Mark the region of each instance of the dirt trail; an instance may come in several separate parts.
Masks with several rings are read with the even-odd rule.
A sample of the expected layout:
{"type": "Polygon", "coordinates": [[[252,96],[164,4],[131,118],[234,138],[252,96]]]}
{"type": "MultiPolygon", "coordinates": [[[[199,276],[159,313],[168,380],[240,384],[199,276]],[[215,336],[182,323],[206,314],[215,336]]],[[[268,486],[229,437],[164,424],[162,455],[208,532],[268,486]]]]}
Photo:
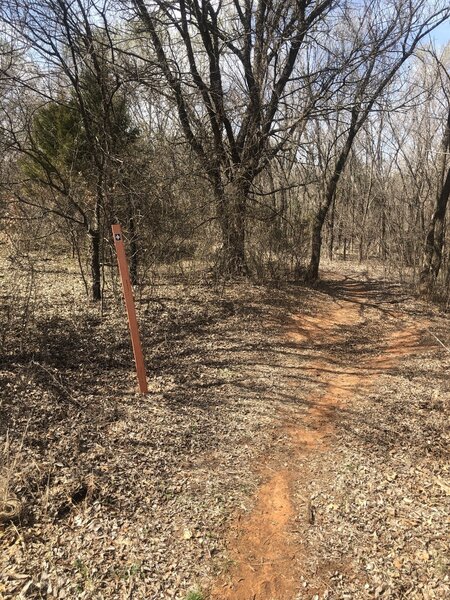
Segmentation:
{"type": "Polygon", "coordinates": [[[369,299],[363,288],[351,286],[345,290],[345,299],[329,301],[313,316],[297,315],[287,333],[289,341],[294,342],[299,350],[307,346],[322,346],[318,356],[306,365],[299,360],[298,368],[306,371],[321,384],[321,392],[309,398],[310,406],[306,415],[299,415],[295,408],[285,409],[279,434],[286,440],[284,445],[275,447],[274,452],[267,457],[261,470],[262,483],[250,514],[240,515],[229,537],[229,552],[233,565],[229,571],[215,586],[211,595],[212,600],[294,600],[299,589],[299,576],[305,551],[297,533],[295,519],[302,518],[310,524],[314,524],[314,509],[306,496],[302,507],[296,506],[293,493],[294,485],[307,488],[307,478],[312,476],[297,466],[311,453],[325,451],[332,443],[333,424],[337,411],[352,399],[356,394],[369,391],[377,376],[391,369],[406,355],[416,352],[419,347],[419,329],[417,325],[405,322],[397,317],[396,330],[387,334],[384,340],[375,340],[381,353],[360,358],[356,356],[352,364],[336,365],[334,347],[344,341],[350,327],[356,331],[368,321],[366,307],[369,299]]]}

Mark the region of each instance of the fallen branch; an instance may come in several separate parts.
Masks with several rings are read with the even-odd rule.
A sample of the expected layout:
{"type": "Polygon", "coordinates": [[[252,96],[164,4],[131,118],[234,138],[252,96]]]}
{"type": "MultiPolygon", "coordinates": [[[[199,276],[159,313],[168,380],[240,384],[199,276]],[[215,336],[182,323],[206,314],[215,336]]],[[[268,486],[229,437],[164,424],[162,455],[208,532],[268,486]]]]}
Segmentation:
{"type": "Polygon", "coordinates": [[[35,360],[31,360],[30,362],[33,366],[37,366],[49,375],[56,386],[62,390],[67,400],[75,405],[80,409],[84,408],[80,402],[74,398],[67,388],[61,383],[51,371],[35,360]]]}
{"type": "Polygon", "coordinates": [[[436,339],[436,340],[446,351],[450,353],[450,349],[432,332],[428,329],[426,329],[427,332],[436,339]]]}

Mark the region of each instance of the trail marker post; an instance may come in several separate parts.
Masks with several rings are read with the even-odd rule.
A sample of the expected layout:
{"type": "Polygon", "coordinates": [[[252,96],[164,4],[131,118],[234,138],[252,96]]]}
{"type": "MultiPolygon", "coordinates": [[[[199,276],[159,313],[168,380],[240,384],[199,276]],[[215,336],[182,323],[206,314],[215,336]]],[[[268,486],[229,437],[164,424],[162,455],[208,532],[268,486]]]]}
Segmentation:
{"type": "Polygon", "coordinates": [[[130,279],[128,266],[121,227],[119,224],[113,224],[112,229],[113,237],[117,256],[119,271],[121,279],[124,298],[134,356],[140,393],[147,393],[148,390],[145,367],[140,338],[132,289],[130,279]]]}

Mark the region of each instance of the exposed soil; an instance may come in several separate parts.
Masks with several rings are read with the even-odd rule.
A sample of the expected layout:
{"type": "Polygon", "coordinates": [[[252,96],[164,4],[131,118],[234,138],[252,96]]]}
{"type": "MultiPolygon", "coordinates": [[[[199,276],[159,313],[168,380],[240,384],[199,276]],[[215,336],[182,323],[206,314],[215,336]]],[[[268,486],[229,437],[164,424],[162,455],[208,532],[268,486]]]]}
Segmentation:
{"type": "MultiPolygon", "coordinates": [[[[344,572],[352,578],[350,571],[356,567],[344,561],[328,561],[315,571],[313,581],[309,583],[307,592],[300,587],[300,577],[308,562],[305,545],[296,525],[296,517],[303,512],[303,520],[314,526],[316,518],[313,502],[301,491],[310,488],[309,478],[318,478],[311,468],[299,469],[299,462],[307,463],[313,456],[326,451],[328,459],[333,458],[334,432],[337,413],[361,394],[367,394],[376,383],[379,376],[395,368],[405,356],[423,353],[430,347],[423,339],[428,323],[423,319],[417,318],[412,322],[399,312],[388,311],[390,318],[396,320],[395,329],[391,324],[376,343],[377,355],[359,356],[361,348],[356,348],[351,361],[342,368],[336,368],[336,349],[348,334],[348,327],[359,328],[367,323],[366,308],[371,293],[360,283],[340,284],[341,300],[327,306],[311,316],[295,315],[286,335],[300,348],[306,345],[321,346],[320,357],[305,364],[299,361],[298,368],[305,370],[320,382],[321,390],[309,397],[310,405],[306,414],[299,418],[295,410],[286,412],[278,434],[288,442],[263,458],[261,473],[262,482],[254,507],[249,514],[239,516],[229,535],[228,549],[234,565],[213,588],[212,596],[213,600],[285,600],[291,598],[313,598],[328,597],[330,581],[334,573],[344,572]],[[293,495],[295,486],[301,497],[293,495]]],[[[385,593],[388,587],[378,589],[385,593]]]]}
{"type": "MultiPolygon", "coordinates": [[[[292,599],[299,587],[298,556],[302,551],[301,545],[293,539],[292,533],[295,510],[293,504],[293,482],[303,476],[296,469],[298,455],[318,450],[332,429],[334,411],[359,382],[358,376],[343,372],[327,378],[326,392],[311,398],[311,406],[301,420],[297,419],[295,411],[286,411],[279,434],[288,438],[289,443],[277,451],[274,456],[272,452],[261,462],[265,464],[261,474],[264,482],[258,491],[255,507],[246,519],[239,518],[233,529],[236,533],[230,544],[230,555],[237,566],[227,576],[228,582],[218,584],[212,594],[213,598],[227,600],[292,599]]],[[[300,347],[304,344],[326,343],[330,345],[341,342],[338,327],[356,324],[361,320],[359,306],[345,301],[327,311],[304,317],[296,314],[286,334],[287,338],[300,347]]],[[[313,376],[332,370],[332,364],[323,358],[298,367],[305,369],[313,376]]],[[[313,521],[312,507],[308,502],[307,513],[308,521],[313,521]]]]}
{"type": "Polygon", "coordinates": [[[432,307],[421,305],[397,285],[353,272],[330,277],[316,290],[288,284],[280,288],[243,283],[230,285],[199,279],[159,277],[139,292],[138,310],[149,372],[150,395],[135,394],[135,376],[117,282],[110,282],[102,311],[86,303],[76,270],[70,263],[33,264],[32,278],[27,265],[3,265],[3,361],[0,371],[1,496],[3,503],[0,531],[0,598],[30,598],[184,600],[190,589],[211,590],[214,600],[285,600],[323,598],[444,598],[450,590],[443,525],[448,519],[447,431],[449,330],[446,317],[432,307]]]}

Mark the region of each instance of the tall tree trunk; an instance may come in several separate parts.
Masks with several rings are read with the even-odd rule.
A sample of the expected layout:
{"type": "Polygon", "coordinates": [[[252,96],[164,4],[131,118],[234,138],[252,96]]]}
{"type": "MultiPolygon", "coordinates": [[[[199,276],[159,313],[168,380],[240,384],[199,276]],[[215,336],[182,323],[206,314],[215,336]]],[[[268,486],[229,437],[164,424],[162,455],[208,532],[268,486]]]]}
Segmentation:
{"type": "Polygon", "coordinates": [[[130,213],[128,220],[128,225],[130,236],[130,276],[132,285],[138,285],[138,245],[137,241],[136,232],[135,220],[133,212],[134,208],[131,206],[129,207],[130,213]]]}
{"type": "Polygon", "coordinates": [[[310,261],[305,276],[305,280],[308,282],[313,282],[317,281],[319,274],[319,270],[322,242],[322,230],[329,207],[333,199],[334,193],[330,198],[327,194],[327,198],[325,204],[321,206],[316,214],[312,225],[311,242],[311,250],[310,261]]]}
{"type": "Polygon", "coordinates": [[[91,242],[91,257],[92,299],[95,301],[100,301],[102,296],[101,289],[101,246],[100,225],[101,209],[102,203],[98,196],[95,203],[93,222],[88,231],[91,242]]]}
{"type": "Polygon", "coordinates": [[[248,268],[246,260],[245,247],[246,214],[249,189],[249,184],[247,180],[237,180],[229,183],[225,190],[220,183],[215,190],[217,200],[218,214],[222,235],[222,252],[220,268],[223,274],[234,276],[244,275],[248,273],[248,268]]]}
{"type": "Polygon", "coordinates": [[[435,209],[430,222],[425,242],[422,271],[420,275],[419,288],[421,294],[425,296],[432,294],[440,269],[442,261],[442,252],[445,234],[445,220],[448,202],[450,195],[450,167],[447,166],[448,157],[450,153],[450,108],[442,142],[442,160],[440,172],[440,184],[437,195],[435,209]]]}
{"type": "Polygon", "coordinates": [[[89,234],[91,242],[91,268],[92,288],[91,286],[92,294],[92,298],[95,302],[101,300],[101,281],[100,248],[100,232],[98,228],[94,229],[91,229],[89,234]]]}
{"type": "Polygon", "coordinates": [[[442,261],[442,253],[444,242],[445,230],[444,226],[448,202],[450,195],[450,169],[449,167],[444,184],[441,189],[436,202],[436,207],[431,220],[426,238],[425,244],[423,266],[420,276],[420,291],[422,295],[428,295],[432,294],[436,280],[439,274],[442,261]]]}
{"type": "Polygon", "coordinates": [[[338,182],[350,151],[350,146],[347,152],[347,147],[342,151],[336,166],[332,177],[327,188],[324,201],[319,207],[313,220],[311,235],[311,250],[310,259],[305,276],[305,280],[310,283],[315,282],[318,278],[322,244],[322,230],[329,210],[334,201],[338,182]]]}
{"type": "Polygon", "coordinates": [[[336,162],[331,178],[328,183],[326,190],[324,201],[319,207],[312,223],[311,242],[311,252],[310,259],[305,276],[305,280],[311,283],[316,281],[319,276],[319,270],[322,242],[322,231],[325,220],[329,210],[335,198],[337,186],[345,166],[355,138],[358,131],[361,126],[362,122],[358,123],[358,110],[356,106],[352,112],[352,118],[345,143],[336,162]]]}
{"type": "Polygon", "coordinates": [[[337,202],[333,201],[331,209],[330,221],[329,226],[329,249],[328,247],[329,260],[331,261],[333,260],[334,240],[335,215],[335,207],[336,203],[337,202]]]}
{"type": "Polygon", "coordinates": [[[381,255],[383,262],[386,262],[387,258],[387,250],[386,227],[386,214],[385,207],[383,206],[381,218],[381,255]]]}

